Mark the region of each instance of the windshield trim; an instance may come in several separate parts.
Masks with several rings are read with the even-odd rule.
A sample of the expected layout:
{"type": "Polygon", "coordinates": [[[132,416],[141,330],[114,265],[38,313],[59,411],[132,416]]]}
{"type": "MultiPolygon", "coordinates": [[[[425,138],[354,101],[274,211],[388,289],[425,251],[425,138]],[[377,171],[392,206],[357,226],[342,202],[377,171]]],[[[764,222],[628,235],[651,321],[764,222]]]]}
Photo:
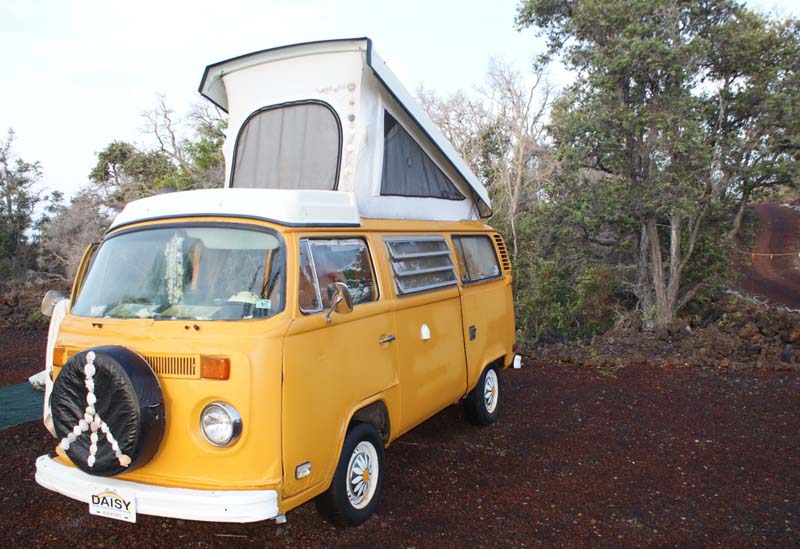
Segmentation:
{"type": "Polygon", "coordinates": [[[281,233],[272,228],[254,224],[220,221],[178,221],[170,223],[162,223],[137,227],[129,227],[111,232],[106,234],[99,244],[103,244],[108,240],[123,235],[141,231],[180,228],[227,228],[243,230],[255,230],[259,232],[265,232],[277,237],[282,246],[286,244],[281,233]]]}

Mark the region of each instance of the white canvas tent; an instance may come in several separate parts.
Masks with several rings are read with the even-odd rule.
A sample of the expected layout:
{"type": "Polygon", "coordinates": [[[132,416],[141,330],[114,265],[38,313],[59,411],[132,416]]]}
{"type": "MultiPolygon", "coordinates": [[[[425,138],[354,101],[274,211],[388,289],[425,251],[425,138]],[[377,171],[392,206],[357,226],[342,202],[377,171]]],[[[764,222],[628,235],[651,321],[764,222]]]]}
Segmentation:
{"type": "Polygon", "coordinates": [[[426,114],[375,52],[368,37],[307,43],[264,50],[207,66],[198,91],[229,114],[228,135],[223,149],[226,159],[226,187],[311,190],[352,194],[360,217],[373,218],[448,220],[475,220],[492,214],[487,191],[426,114]]]}

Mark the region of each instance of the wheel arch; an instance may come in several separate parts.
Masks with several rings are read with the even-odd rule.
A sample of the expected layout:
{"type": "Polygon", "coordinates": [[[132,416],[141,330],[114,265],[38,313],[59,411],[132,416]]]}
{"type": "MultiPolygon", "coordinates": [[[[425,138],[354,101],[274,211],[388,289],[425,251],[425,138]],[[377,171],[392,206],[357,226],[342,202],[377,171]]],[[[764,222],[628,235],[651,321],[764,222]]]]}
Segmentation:
{"type": "Polygon", "coordinates": [[[482,373],[488,367],[493,366],[497,369],[498,373],[507,367],[506,360],[507,354],[503,354],[493,359],[485,360],[478,371],[474,381],[472,379],[465,396],[476,387],[482,373]]]}
{"type": "Polygon", "coordinates": [[[391,428],[388,408],[383,400],[378,399],[360,408],[352,414],[347,426],[347,432],[356,423],[362,423],[360,422],[370,423],[374,426],[380,435],[384,445],[388,444],[391,436],[391,428]]]}

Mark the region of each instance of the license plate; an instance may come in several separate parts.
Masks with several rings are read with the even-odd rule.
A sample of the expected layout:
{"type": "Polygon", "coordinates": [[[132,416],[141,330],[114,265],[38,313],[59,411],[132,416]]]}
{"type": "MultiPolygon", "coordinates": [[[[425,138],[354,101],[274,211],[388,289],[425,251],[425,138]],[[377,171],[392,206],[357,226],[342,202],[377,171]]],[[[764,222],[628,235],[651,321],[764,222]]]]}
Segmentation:
{"type": "Polygon", "coordinates": [[[132,491],[126,490],[103,488],[98,487],[93,490],[90,497],[89,510],[91,514],[134,523],[136,522],[136,502],[135,495],[132,491]]]}

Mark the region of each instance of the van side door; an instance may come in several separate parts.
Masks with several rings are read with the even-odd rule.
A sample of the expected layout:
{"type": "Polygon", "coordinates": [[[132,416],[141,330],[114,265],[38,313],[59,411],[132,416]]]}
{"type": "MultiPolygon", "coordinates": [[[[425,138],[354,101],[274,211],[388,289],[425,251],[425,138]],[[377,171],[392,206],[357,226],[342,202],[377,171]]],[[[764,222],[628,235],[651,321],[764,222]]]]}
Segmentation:
{"type": "Polygon", "coordinates": [[[284,343],[282,406],[282,438],[284,497],[289,497],[318,485],[331,475],[337,463],[341,444],[352,412],[363,403],[396,384],[396,348],[381,342],[395,333],[391,308],[379,289],[367,239],[356,236],[341,237],[299,238],[294,268],[300,272],[293,289],[295,317],[287,331],[284,343]],[[346,283],[352,298],[353,308],[348,314],[332,313],[328,323],[326,318],[330,303],[326,286],[336,282],[346,283]]]}
{"type": "Polygon", "coordinates": [[[462,330],[461,307],[454,262],[449,244],[443,236],[430,235],[426,236],[392,236],[384,238],[392,275],[395,295],[398,359],[398,375],[400,383],[400,433],[410,429],[447,406],[459,400],[466,391],[466,363],[462,330]]]}
{"type": "Polygon", "coordinates": [[[470,390],[476,385],[484,366],[500,357],[504,357],[504,366],[508,366],[513,358],[513,346],[515,335],[510,263],[502,237],[498,233],[491,234],[475,234],[451,235],[454,247],[461,277],[463,328],[468,368],[468,385],[470,390]]]}

